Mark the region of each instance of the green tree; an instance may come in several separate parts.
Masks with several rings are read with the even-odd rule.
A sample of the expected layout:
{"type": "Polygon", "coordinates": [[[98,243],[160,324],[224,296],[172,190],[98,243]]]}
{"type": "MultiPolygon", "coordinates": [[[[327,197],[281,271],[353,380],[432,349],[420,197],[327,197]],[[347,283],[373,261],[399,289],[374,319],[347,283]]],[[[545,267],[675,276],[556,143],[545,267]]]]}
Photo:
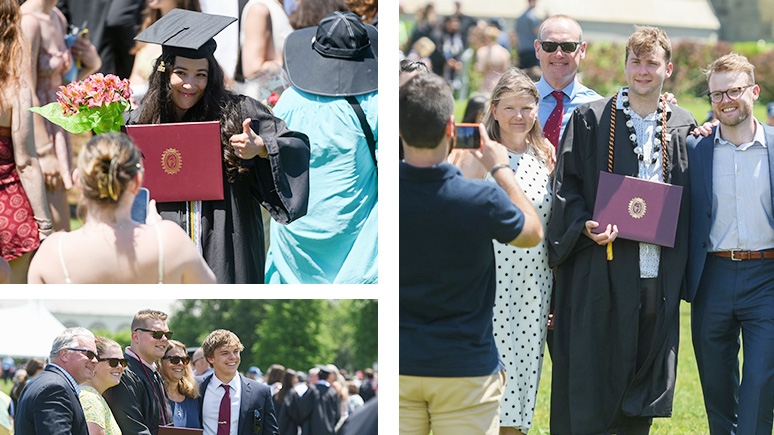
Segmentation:
{"type": "Polygon", "coordinates": [[[235,300],[196,299],[198,300],[182,300],[181,308],[170,315],[170,328],[174,333],[174,338],[182,342],[189,347],[199,347],[209,333],[217,329],[226,329],[235,333],[247,350],[259,339],[255,326],[265,317],[265,305],[268,301],[247,299],[235,300]]]}
{"type": "Polygon", "coordinates": [[[354,332],[354,341],[355,369],[362,369],[368,367],[372,367],[373,363],[378,361],[378,301],[374,299],[365,299],[363,300],[354,300],[352,309],[354,332]]]}
{"type": "Polygon", "coordinates": [[[314,300],[294,299],[290,300],[180,300],[170,314],[170,330],[174,331],[174,338],[191,347],[198,347],[207,335],[214,329],[228,329],[238,335],[245,348],[242,354],[241,370],[245,370],[252,365],[257,365],[265,371],[271,364],[277,363],[287,367],[305,371],[317,364],[332,363],[349,371],[371,366],[377,358],[377,300],[314,300]]]}
{"type": "Polygon", "coordinates": [[[324,324],[325,312],[330,309],[331,302],[324,300],[273,300],[268,302],[266,316],[257,328],[261,333],[261,338],[252,348],[255,360],[264,367],[276,363],[299,370],[307,370],[317,364],[331,362],[334,354],[333,342],[330,338],[330,332],[324,324]]]}

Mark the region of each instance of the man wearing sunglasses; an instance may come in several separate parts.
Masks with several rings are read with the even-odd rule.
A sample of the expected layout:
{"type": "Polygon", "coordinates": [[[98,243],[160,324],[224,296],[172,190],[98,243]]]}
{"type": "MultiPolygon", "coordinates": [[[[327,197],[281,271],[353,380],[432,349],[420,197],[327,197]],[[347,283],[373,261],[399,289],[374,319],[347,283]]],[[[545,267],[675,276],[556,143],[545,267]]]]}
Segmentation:
{"type": "Polygon", "coordinates": [[[97,361],[97,352],[94,335],[85,328],[67,328],[54,340],[49,357],[51,361],[39,375],[25,387],[19,399],[15,422],[15,433],[27,435],[59,434],[88,435],[87,423],[78,396],[80,389],[78,385],[92,379],[97,361]]]}
{"type": "Polygon", "coordinates": [[[587,43],[582,40],[582,30],[580,24],[574,19],[565,15],[555,15],[548,18],[539,26],[538,37],[534,42],[534,49],[542,70],[542,77],[536,84],[541,97],[538,112],[539,122],[550,142],[557,147],[566,124],[575,107],[585,103],[601,99],[599,94],[583,85],[576,79],[580,62],[585,58],[587,43]]]}
{"type": "Polygon", "coordinates": [[[231,331],[220,329],[210,333],[201,345],[205,356],[215,372],[199,381],[199,409],[204,435],[273,435],[279,433],[278,425],[270,388],[240,374],[238,370],[241,359],[241,352],[244,348],[238,337],[231,331]]]}
{"type": "Polygon", "coordinates": [[[172,425],[172,419],[163,382],[156,366],[155,362],[165,355],[172,333],[168,328],[166,314],[160,311],[147,309],[139,311],[134,317],[131,326],[131,345],[125,349],[125,358],[128,363],[119,384],[105,391],[104,396],[111,408],[123,434],[156,435],[159,426],[172,425]]]}
{"type": "Polygon", "coordinates": [[[774,129],[761,123],[753,114],[753,107],[761,92],[755,80],[754,66],[742,55],[731,53],[714,61],[706,70],[713,115],[721,122],[710,136],[702,138],[690,137],[687,142],[691,181],[690,229],[686,300],[691,302],[691,321],[694,348],[711,434],[771,434],[774,405],[774,328],[771,323],[774,306],[774,166],[774,129]],[[740,332],[743,338],[744,366],[741,381],[739,368],[740,332]]]}

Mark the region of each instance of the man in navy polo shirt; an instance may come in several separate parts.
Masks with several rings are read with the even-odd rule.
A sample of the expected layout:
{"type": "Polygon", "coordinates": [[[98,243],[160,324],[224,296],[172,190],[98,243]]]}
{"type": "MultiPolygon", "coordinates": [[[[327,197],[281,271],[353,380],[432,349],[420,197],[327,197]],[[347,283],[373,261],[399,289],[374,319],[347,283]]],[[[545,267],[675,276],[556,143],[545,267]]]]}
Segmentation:
{"type": "Polygon", "coordinates": [[[504,146],[489,139],[483,126],[479,129],[482,138],[480,149],[472,151],[497,182],[465,179],[457,168],[444,162],[456,139],[453,113],[454,105],[451,90],[444,80],[434,74],[422,74],[409,79],[400,89],[399,126],[404,145],[405,158],[400,164],[400,354],[399,358],[400,386],[400,434],[426,435],[430,430],[438,434],[498,434],[499,408],[505,379],[492,331],[492,312],[495,294],[495,266],[492,239],[522,247],[533,247],[543,238],[543,229],[533,206],[526,197],[509,168],[507,151],[504,146]]]}

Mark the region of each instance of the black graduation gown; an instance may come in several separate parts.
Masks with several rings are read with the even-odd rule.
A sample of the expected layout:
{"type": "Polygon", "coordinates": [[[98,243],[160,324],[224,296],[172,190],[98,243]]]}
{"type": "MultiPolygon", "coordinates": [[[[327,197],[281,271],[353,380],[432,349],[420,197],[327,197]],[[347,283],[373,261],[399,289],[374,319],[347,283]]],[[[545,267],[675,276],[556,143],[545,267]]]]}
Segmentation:
{"type": "MultiPolygon", "coordinates": [[[[310,148],[307,136],[302,133],[289,130],[284,121],[277,118],[264,106],[252,98],[239,95],[242,114],[242,119],[252,118],[251,127],[264,141],[269,153],[269,159],[256,157],[245,162],[250,169],[248,176],[238,178],[232,184],[226,180],[224,167],[224,199],[219,201],[202,201],[202,243],[203,257],[214,273],[218,283],[264,283],[265,248],[264,231],[260,208],[261,204],[278,223],[286,224],[306,214],[308,201],[310,148]]],[[[170,202],[157,204],[158,211],[164,219],[173,221],[185,229],[187,218],[187,202],[170,202]]],[[[132,111],[127,124],[135,124],[140,111],[132,111]]]]}
{"type": "MultiPolygon", "coordinates": [[[[606,261],[606,247],[598,245],[582,234],[584,223],[592,217],[600,171],[607,171],[611,99],[604,99],[578,107],[573,113],[562,141],[555,174],[552,216],[547,228],[550,267],[555,267],[554,314],[555,327],[549,334],[549,346],[552,359],[551,434],[602,434],[625,425],[630,417],[671,416],[679,337],[679,306],[688,252],[689,191],[685,139],[697,123],[689,111],[670,105],[666,128],[671,135],[668,145],[669,161],[666,182],[684,186],[674,249],[662,247],[657,284],[661,295],[652,345],[649,353],[641,368],[637,370],[639,294],[639,243],[618,238],[613,244],[614,260],[606,261]]],[[[616,118],[614,173],[637,177],[638,162],[629,140],[625,114],[618,109],[616,118]]]]}

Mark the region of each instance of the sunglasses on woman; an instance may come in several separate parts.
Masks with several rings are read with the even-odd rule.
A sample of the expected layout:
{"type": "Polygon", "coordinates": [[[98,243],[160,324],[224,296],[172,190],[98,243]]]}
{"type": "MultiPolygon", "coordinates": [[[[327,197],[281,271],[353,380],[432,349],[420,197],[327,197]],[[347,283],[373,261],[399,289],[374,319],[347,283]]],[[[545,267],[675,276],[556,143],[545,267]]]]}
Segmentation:
{"type": "Polygon", "coordinates": [[[190,358],[186,356],[185,357],[175,356],[165,356],[161,358],[164,359],[169,360],[171,364],[178,364],[182,361],[184,365],[188,364],[190,360],[190,358]]]}
{"type": "Polygon", "coordinates": [[[561,48],[564,53],[574,53],[577,49],[581,42],[582,41],[574,42],[565,42],[543,41],[539,41],[542,49],[546,52],[551,53],[556,52],[557,48],[561,48]]]}
{"type": "Polygon", "coordinates": [[[100,362],[107,361],[110,367],[115,368],[120,364],[124,369],[127,365],[128,361],[124,358],[99,358],[98,361],[100,362]]]}

